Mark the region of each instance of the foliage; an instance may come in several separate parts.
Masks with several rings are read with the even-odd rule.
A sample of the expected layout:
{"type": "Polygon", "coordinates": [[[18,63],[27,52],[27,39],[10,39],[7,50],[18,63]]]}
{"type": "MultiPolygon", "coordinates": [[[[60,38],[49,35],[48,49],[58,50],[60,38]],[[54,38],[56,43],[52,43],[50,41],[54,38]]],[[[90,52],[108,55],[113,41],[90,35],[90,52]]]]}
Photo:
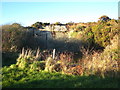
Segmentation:
{"type": "Polygon", "coordinates": [[[56,64],[55,59],[54,61],[52,57],[48,57],[45,64],[45,71],[53,72],[52,71],[54,70],[55,62],[56,64]]]}
{"type": "Polygon", "coordinates": [[[50,25],[50,23],[44,23],[41,25],[45,26],[50,25]]]}
{"type": "Polygon", "coordinates": [[[99,18],[101,21],[107,21],[111,19],[107,16],[105,15],[104,15],[99,18]]]}
{"type": "Polygon", "coordinates": [[[92,27],[92,31],[94,35],[94,39],[96,43],[97,43],[101,46],[105,47],[110,44],[110,39],[112,39],[118,32],[117,26],[118,24],[115,20],[111,20],[105,23],[97,23],[99,24],[92,27]],[[109,23],[109,27],[108,25],[109,23]]]}
{"type": "Polygon", "coordinates": [[[41,22],[37,22],[31,25],[31,26],[37,29],[42,28],[42,24],[44,23],[41,22]]]}
{"type": "Polygon", "coordinates": [[[68,68],[69,70],[70,66],[73,62],[73,53],[65,52],[64,52],[60,54],[60,61],[59,61],[61,66],[62,72],[63,73],[68,73],[68,68]]]}
{"type": "Polygon", "coordinates": [[[74,38],[79,39],[87,44],[90,44],[87,46],[92,46],[97,45],[101,47],[105,47],[104,48],[108,45],[110,45],[110,39],[112,39],[118,32],[118,21],[114,19],[112,19],[106,22],[99,22],[99,20],[96,24],[92,26],[92,24],[89,26],[85,28],[83,28],[78,25],[79,26],[72,25],[71,28],[72,29],[75,31],[70,31],[69,33],[69,37],[72,38],[74,38]],[[81,29],[80,31],[78,30],[81,29]]]}
{"type": "Polygon", "coordinates": [[[28,30],[19,24],[13,23],[15,24],[9,25],[3,25],[2,28],[2,51],[5,52],[16,52],[20,51],[23,47],[26,48],[37,49],[35,48],[41,47],[43,47],[41,48],[45,47],[43,38],[34,37],[33,32],[32,30],[28,30]]]}
{"type": "Polygon", "coordinates": [[[83,70],[81,65],[76,65],[74,66],[69,68],[67,74],[71,74],[69,75],[73,74],[71,75],[77,75],[82,76],[84,71],[83,70]]]}
{"type": "Polygon", "coordinates": [[[61,25],[63,23],[57,22],[56,21],[55,25],[61,25]]]}
{"type": "Polygon", "coordinates": [[[28,49],[29,50],[24,50],[24,47],[22,50],[22,53],[20,54],[18,59],[17,60],[16,66],[22,69],[29,68],[29,70],[35,70],[40,71],[38,70],[43,70],[51,72],[57,71],[58,72],[62,71],[63,73],[67,73],[68,68],[70,68],[70,64],[71,65],[73,61],[73,57],[72,53],[70,53],[64,52],[59,55],[59,59],[57,61],[55,58],[55,60],[50,56],[47,57],[46,60],[44,60],[40,61],[42,54],[42,52],[41,54],[39,48],[36,52],[28,49]],[[45,65],[40,65],[43,64],[45,65]]]}
{"type": "Polygon", "coordinates": [[[71,21],[71,22],[66,23],[66,25],[73,25],[75,23],[71,21]]]}
{"type": "Polygon", "coordinates": [[[18,48],[19,50],[21,45],[22,45],[21,41],[24,35],[25,31],[25,29],[20,25],[15,23],[11,25],[3,25],[2,28],[2,47],[3,51],[17,51],[18,48]]]}
{"type": "Polygon", "coordinates": [[[44,29],[42,28],[46,26],[51,24],[49,23],[37,22],[31,25],[31,26],[37,29],[41,29],[39,28],[44,29]]]}
{"type": "Polygon", "coordinates": [[[78,25],[76,27],[76,31],[81,31],[85,29],[87,27],[78,25]]]}
{"type": "Polygon", "coordinates": [[[17,61],[16,65],[20,68],[22,69],[29,68],[31,70],[40,70],[41,69],[40,64],[41,62],[38,60],[41,58],[41,54],[39,48],[36,53],[30,50],[26,50],[26,52],[23,47],[22,52],[17,60],[17,61]],[[35,54],[36,54],[36,55],[35,56],[35,54]]]}

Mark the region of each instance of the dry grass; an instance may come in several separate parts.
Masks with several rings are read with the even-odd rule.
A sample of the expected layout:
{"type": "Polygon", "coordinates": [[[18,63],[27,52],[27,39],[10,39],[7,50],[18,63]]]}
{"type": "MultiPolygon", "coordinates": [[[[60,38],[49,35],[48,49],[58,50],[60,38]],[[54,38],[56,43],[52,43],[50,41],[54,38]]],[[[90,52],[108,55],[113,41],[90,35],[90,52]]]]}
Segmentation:
{"type": "Polygon", "coordinates": [[[111,45],[108,45],[104,50],[102,53],[95,52],[91,55],[88,55],[88,51],[86,51],[85,55],[86,57],[82,60],[82,62],[83,60],[82,65],[84,69],[84,73],[88,75],[93,74],[97,74],[104,77],[105,76],[111,76],[115,77],[113,76],[118,76],[119,69],[118,62],[118,47],[117,49],[118,43],[118,36],[116,35],[113,39],[112,41],[111,39],[111,45]]]}

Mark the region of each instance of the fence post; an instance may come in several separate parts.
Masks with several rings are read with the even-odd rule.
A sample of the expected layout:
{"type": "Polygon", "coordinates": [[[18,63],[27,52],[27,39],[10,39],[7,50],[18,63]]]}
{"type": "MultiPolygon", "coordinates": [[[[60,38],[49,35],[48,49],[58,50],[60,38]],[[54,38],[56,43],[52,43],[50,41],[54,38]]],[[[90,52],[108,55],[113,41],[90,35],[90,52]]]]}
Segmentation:
{"type": "Polygon", "coordinates": [[[53,60],[55,57],[55,49],[53,49],[53,60]]]}

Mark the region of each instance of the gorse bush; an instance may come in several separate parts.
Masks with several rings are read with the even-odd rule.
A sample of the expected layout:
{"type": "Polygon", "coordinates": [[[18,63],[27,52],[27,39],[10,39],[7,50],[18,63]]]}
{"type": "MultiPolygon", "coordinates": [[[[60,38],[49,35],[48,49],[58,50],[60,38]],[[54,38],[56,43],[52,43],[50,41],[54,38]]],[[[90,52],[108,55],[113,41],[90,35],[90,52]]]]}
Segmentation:
{"type": "Polygon", "coordinates": [[[97,23],[99,24],[92,27],[92,31],[94,35],[94,39],[96,43],[97,43],[101,46],[105,47],[110,44],[110,39],[112,39],[118,32],[117,25],[119,24],[114,20],[110,20],[110,21],[103,23],[97,23]]]}

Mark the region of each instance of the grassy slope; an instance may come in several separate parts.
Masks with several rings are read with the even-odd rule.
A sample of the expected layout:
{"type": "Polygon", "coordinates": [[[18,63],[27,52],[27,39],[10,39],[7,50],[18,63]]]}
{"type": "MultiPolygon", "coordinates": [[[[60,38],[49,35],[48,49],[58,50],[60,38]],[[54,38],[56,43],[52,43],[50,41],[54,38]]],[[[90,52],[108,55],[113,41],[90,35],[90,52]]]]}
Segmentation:
{"type": "Polygon", "coordinates": [[[118,79],[116,78],[105,78],[94,76],[80,76],[66,75],[58,73],[51,73],[43,71],[38,72],[32,71],[27,71],[30,69],[22,70],[21,70],[17,68],[4,67],[3,70],[3,80],[2,85],[3,83],[3,88],[98,88],[96,87],[103,88],[117,88],[118,86],[118,79]]]}

